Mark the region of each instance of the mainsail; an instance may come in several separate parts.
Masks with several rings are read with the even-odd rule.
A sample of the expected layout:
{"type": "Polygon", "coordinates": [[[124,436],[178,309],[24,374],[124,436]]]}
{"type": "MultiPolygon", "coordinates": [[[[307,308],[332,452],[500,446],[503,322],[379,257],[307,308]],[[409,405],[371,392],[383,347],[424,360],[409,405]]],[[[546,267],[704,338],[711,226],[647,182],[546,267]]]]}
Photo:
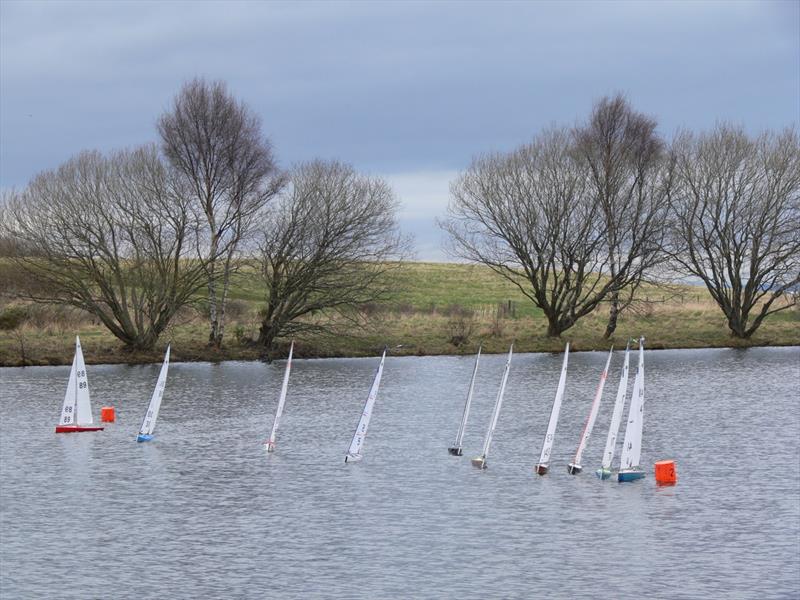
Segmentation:
{"type": "Polygon", "coordinates": [[[79,337],[76,335],[76,348],[61,414],[59,425],[75,425],[80,426],[89,425],[93,423],[87,373],[79,337]]]}
{"type": "Polygon", "coordinates": [[[644,382],[643,342],[640,338],[638,368],[634,383],[628,419],[621,458],[620,470],[635,469],[639,468],[642,445],[643,421],[644,382]]]}
{"type": "Polygon", "coordinates": [[[556,428],[561,406],[564,397],[567,371],[569,352],[569,343],[567,343],[565,350],[560,377],[551,413],[550,418],[537,469],[540,475],[546,473],[548,468],[552,450],[556,428]]]}
{"type": "Polygon", "coordinates": [[[63,433],[93,431],[100,431],[105,427],[92,425],[93,421],[86,368],[79,337],[76,335],[76,348],[59,422],[55,428],[55,433],[63,433]]]}
{"type": "Polygon", "coordinates": [[[293,351],[293,340],[290,346],[290,350],[287,361],[284,374],[282,386],[276,411],[270,435],[266,445],[267,451],[272,452],[274,449],[276,437],[276,433],[280,422],[287,394],[293,351]]]}
{"type": "Polygon", "coordinates": [[[461,452],[463,437],[469,414],[470,407],[481,353],[481,347],[479,346],[466,399],[461,421],[454,446],[449,449],[450,453],[456,455],[461,455],[461,452]]]}
{"type": "Polygon", "coordinates": [[[359,422],[354,434],[344,462],[353,462],[362,459],[361,452],[366,436],[372,412],[377,396],[382,374],[386,353],[385,348],[373,382],[359,422]]]}
{"type": "Polygon", "coordinates": [[[595,394],[587,420],[585,424],[574,460],[570,470],[571,473],[575,471],[579,472],[581,468],[582,455],[587,445],[593,429],[597,416],[609,368],[613,353],[613,346],[610,351],[595,394]]]}
{"type": "Polygon", "coordinates": [[[157,419],[165,388],[168,371],[170,354],[170,346],[168,345],[157,382],[139,432],[139,436],[152,436],[155,428],[157,419]]]}
{"type": "Polygon", "coordinates": [[[496,399],[493,410],[489,428],[486,435],[481,456],[471,460],[475,467],[486,468],[486,461],[493,435],[498,419],[508,378],[513,351],[513,343],[509,351],[500,386],[496,399]]]}
{"type": "Polygon", "coordinates": [[[626,348],[622,373],[614,406],[611,419],[605,448],[602,461],[602,469],[607,470],[611,469],[619,429],[623,413],[627,388],[629,372],[629,344],[626,348]]]}

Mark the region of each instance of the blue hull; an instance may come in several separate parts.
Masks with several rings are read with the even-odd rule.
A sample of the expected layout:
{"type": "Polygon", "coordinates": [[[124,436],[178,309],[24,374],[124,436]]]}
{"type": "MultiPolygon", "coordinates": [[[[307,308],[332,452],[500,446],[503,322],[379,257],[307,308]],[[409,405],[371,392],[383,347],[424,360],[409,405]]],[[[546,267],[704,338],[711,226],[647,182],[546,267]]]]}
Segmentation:
{"type": "Polygon", "coordinates": [[[153,439],[153,435],[139,434],[137,437],[137,442],[144,442],[149,441],[153,439]]]}
{"type": "Polygon", "coordinates": [[[645,477],[645,473],[642,471],[627,471],[623,472],[618,472],[618,482],[625,482],[634,481],[645,477]]]}

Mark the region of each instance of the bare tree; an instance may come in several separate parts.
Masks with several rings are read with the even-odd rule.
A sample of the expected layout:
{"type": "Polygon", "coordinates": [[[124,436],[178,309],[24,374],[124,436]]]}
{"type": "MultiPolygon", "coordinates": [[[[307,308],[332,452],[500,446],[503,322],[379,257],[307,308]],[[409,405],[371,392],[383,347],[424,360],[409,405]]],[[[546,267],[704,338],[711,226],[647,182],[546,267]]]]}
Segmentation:
{"type": "Polygon", "coordinates": [[[71,305],[92,314],[129,348],[147,350],[152,348],[177,311],[205,284],[205,268],[202,262],[190,259],[196,250],[196,223],[188,204],[174,187],[175,181],[160,160],[156,148],[151,146],[117,153],[105,157],[96,152],[84,152],[55,170],[39,174],[25,190],[5,202],[0,228],[18,250],[11,259],[31,280],[18,290],[21,296],[37,301],[71,305]]]}
{"type": "Polygon", "coordinates": [[[676,262],[689,274],[702,280],[725,315],[732,335],[748,339],[769,315],[792,306],[796,301],[795,291],[800,283],[800,146],[796,129],[788,129],[779,134],[768,132],[751,139],[741,127],[719,125],[712,132],[699,135],[684,133],[677,137],[673,147],[677,172],[677,186],[672,196],[672,205],[675,216],[676,262]],[[775,303],[784,297],[787,302],[775,303]]]}
{"type": "Polygon", "coordinates": [[[625,289],[611,291],[608,298],[611,306],[604,337],[609,338],[615,331],[620,313],[633,302],[637,291],[643,281],[655,282],[655,270],[666,261],[668,255],[662,250],[667,231],[668,195],[671,171],[663,159],[664,144],[657,134],[655,120],[635,111],[622,95],[618,94],[612,98],[606,97],[595,104],[588,121],[574,130],[576,150],[589,167],[589,184],[605,222],[609,272],[612,279],[621,275],[630,282],[625,289]],[[630,269],[628,274],[620,273],[623,268],[630,269]]]}
{"type": "Polygon", "coordinates": [[[353,319],[357,305],[385,299],[391,284],[390,273],[399,266],[398,260],[406,254],[409,243],[399,234],[396,219],[397,203],[389,186],[382,180],[357,174],[350,166],[337,162],[316,161],[296,167],[291,174],[289,187],[264,214],[258,254],[261,272],[267,288],[266,305],[262,312],[258,343],[267,354],[278,335],[290,336],[311,330],[326,330],[329,326],[329,319],[311,320],[306,317],[336,313],[353,319]]]}
{"type": "Polygon", "coordinates": [[[243,103],[236,100],[221,81],[207,82],[202,79],[195,79],[185,84],[174,100],[171,110],[160,117],[158,125],[163,151],[171,163],[186,179],[187,187],[208,225],[204,261],[208,265],[207,280],[210,327],[209,343],[221,347],[224,334],[226,302],[240,244],[252,231],[255,216],[283,185],[284,179],[277,169],[270,144],[262,135],[260,119],[243,103]]]}
{"type": "Polygon", "coordinates": [[[609,263],[607,225],[589,182],[588,166],[574,150],[570,133],[561,128],[543,133],[530,144],[506,155],[492,155],[476,160],[452,186],[448,218],[439,224],[450,234],[450,250],[454,255],[486,265],[516,285],[544,314],[548,321],[548,336],[558,336],[596,308],[608,295],[630,286],[636,273],[630,264],[636,260],[636,253],[627,253],[612,274],[609,263]]]}

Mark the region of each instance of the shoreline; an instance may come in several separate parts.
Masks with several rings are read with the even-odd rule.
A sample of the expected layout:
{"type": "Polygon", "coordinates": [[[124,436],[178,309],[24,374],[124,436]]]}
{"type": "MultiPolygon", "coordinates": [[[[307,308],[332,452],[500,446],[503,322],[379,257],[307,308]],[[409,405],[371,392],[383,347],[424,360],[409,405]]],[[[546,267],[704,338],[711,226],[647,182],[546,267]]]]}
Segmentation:
{"type": "MultiPolygon", "coordinates": [[[[207,352],[184,357],[178,349],[172,348],[170,363],[206,363],[217,364],[227,362],[268,362],[250,352],[233,351],[224,348],[220,351],[206,347],[207,352]]],[[[649,347],[645,341],[645,351],[673,350],[694,350],[772,348],[800,348],[800,340],[774,343],[763,343],[759,342],[750,344],[682,345],[655,344],[649,347]]],[[[124,365],[131,366],[155,364],[161,364],[163,357],[158,353],[142,353],[129,356],[121,355],[121,351],[114,356],[103,355],[101,360],[93,360],[90,351],[86,351],[84,344],[86,364],[94,366],[111,365],[124,365]]],[[[603,352],[610,350],[610,344],[605,347],[588,347],[577,341],[564,339],[559,341],[562,349],[527,349],[525,344],[515,343],[515,354],[557,354],[563,352],[563,345],[570,341],[570,353],[603,352]]],[[[302,346],[295,344],[294,360],[373,358],[381,356],[381,351],[357,353],[325,353],[301,351],[302,346]]],[[[431,352],[421,353],[412,347],[391,349],[386,356],[401,357],[472,356],[477,350],[478,343],[463,352],[431,352]]],[[[0,368],[19,368],[53,366],[69,366],[72,361],[71,357],[67,360],[46,360],[29,357],[24,365],[0,360],[0,368]]],[[[507,349],[496,351],[484,349],[481,355],[502,355],[507,353],[507,349]]],[[[286,359],[286,353],[282,352],[271,360],[281,361],[286,359]]],[[[620,352],[625,347],[617,343],[614,348],[620,352]]]]}
{"type": "MultiPolygon", "coordinates": [[[[333,314],[324,319],[327,331],[307,333],[296,341],[296,358],[353,358],[379,355],[387,345],[395,356],[456,356],[473,354],[481,343],[484,354],[505,354],[513,341],[516,352],[561,352],[568,340],[572,351],[607,351],[612,344],[623,349],[627,340],[645,336],[647,349],[739,348],[800,345],[800,304],[770,315],[749,340],[732,337],[724,315],[705,289],[684,286],[670,292],[649,286],[642,289],[639,302],[620,315],[612,338],[604,339],[609,313],[606,304],[580,319],[559,338],[547,338],[548,323],[541,311],[513,285],[488,269],[475,265],[419,263],[406,265],[397,275],[395,293],[380,304],[365,304],[352,314],[344,316],[333,314]]],[[[236,280],[228,302],[224,346],[219,350],[209,347],[207,316],[197,307],[188,307],[175,317],[152,351],[129,351],[96,319],[75,309],[31,303],[0,302],[0,316],[6,313],[6,323],[0,323],[0,367],[72,364],[76,333],[80,336],[87,364],[140,364],[161,363],[167,343],[172,343],[172,362],[262,361],[261,350],[257,345],[265,290],[244,274],[236,280]]],[[[281,337],[269,357],[278,360],[288,355],[289,339],[281,337]]]]}

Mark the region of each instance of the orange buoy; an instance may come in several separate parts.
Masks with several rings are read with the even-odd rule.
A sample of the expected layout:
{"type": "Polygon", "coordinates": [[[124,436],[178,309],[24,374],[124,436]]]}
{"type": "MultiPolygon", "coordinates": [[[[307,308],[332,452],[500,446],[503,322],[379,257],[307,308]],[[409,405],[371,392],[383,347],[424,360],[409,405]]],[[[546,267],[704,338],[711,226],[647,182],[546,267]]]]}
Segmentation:
{"type": "Polygon", "coordinates": [[[655,463],[654,467],[655,469],[655,476],[656,482],[660,485],[674,485],[677,481],[677,477],[675,465],[675,460],[663,460],[655,463]]]}
{"type": "Polygon", "coordinates": [[[101,421],[111,423],[115,422],[115,411],[114,407],[105,406],[101,408],[101,421]]]}

